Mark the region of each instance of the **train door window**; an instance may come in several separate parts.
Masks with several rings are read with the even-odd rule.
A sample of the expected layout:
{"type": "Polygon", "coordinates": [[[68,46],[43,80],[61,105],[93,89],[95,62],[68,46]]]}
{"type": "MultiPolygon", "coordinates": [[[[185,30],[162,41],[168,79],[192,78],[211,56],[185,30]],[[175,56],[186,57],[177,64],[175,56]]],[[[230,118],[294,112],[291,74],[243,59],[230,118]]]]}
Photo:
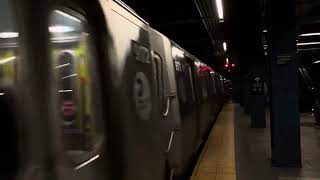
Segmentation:
{"type": "MultiPolygon", "coordinates": [[[[60,124],[60,145],[65,158],[59,166],[72,168],[76,171],[83,169],[95,167],[93,161],[100,157],[99,153],[103,140],[103,134],[101,114],[99,103],[100,96],[99,89],[99,84],[94,66],[96,62],[93,43],[92,44],[91,34],[85,17],[80,14],[68,9],[62,10],[58,9],[53,11],[50,16],[50,23],[49,28],[51,45],[52,65],[52,69],[55,79],[53,86],[55,90],[53,95],[55,98],[56,117],[55,122],[60,124]]],[[[78,174],[80,179],[87,179],[82,176],[78,174]]]]}
{"type": "Polygon", "coordinates": [[[207,85],[206,77],[205,73],[202,73],[201,76],[201,84],[202,96],[203,100],[206,100],[208,98],[208,94],[207,85]]]}
{"type": "Polygon", "coordinates": [[[184,114],[189,112],[192,110],[192,106],[194,101],[194,98],[192,86],[192,77],[190,76],[191,70],[191,68],[189,64],[183,61],[175,61],[176,71],[177,84],[180,107],[181,114],[184,114]]]}
{"type": "Polygon", "coordinates": [[[17,173],[18,154],[17,135],[17,125],[15,109],[15,95],[17,71],[17,63],[20,59],[19,48],[19,43],[18,39],[19,34],[17,30],[15,18],[13,11],[13,5],[10,0],[2,0],[0,3],[0,100],[1,118],[0,116],[1,121],[0,138],[2,147],[0,156],[1,162],[3,165],[0,172],[0,179],[14,179],[17,173]]]}
{"type": "Polygon", "coordinates": [[[164,90],[164,78],[163,67],[163,63],[161,58],[160,55],[155,52],[153,52],[153,58],[155,63],[155,67],[154,67],[156,70],[157,84],[158,94],[157,92],[160,102],[160,107],[163,107],[163,111],[165,107],[164,90]]]}
{"type": "Polygon", "coordinates": [[[212,89],[213,87],[212,91],[214,96],[216,95],[216,89],[215,76],[213,72],[209,74],[211,75],[210,76],[212,84],[212,89]]]}

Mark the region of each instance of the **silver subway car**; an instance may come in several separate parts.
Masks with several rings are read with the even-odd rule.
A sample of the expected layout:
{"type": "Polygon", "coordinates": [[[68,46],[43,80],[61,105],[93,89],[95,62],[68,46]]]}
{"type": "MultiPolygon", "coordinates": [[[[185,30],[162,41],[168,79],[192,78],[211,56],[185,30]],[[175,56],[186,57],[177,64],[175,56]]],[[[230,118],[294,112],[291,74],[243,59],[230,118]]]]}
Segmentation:
{"type": "Polygon", "coordinates": [[[0,103],[2,115],[1,135],[3,146],[1,153],[4,166],[0,173],[0,179],[35,180],[49,179],[60,180],[91,180],[95,179],[130,180],[157,180],[180,179],[187,177],[188,171],[207,136],[224,101],[224,78],[202,62],[153,28],[130,8],[121,1],[101,0],[0,0],[0,103]]]}

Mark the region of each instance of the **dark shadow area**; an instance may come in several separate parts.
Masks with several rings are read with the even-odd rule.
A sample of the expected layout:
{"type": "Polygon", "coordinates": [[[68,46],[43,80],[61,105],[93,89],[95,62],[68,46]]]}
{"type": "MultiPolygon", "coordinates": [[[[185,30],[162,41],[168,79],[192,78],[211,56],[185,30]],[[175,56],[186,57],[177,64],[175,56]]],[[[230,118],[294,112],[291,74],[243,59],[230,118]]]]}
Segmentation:
{"type": "Polygon", "coordinates": [[[317,129],[310,125],[314,122],[312,114],[301,114],[300,117],[301,126],[300,124],[301,136],[302,164],[302,169],[296,168],[276,168],[271,166],[271,157],[270,120],[269,112],[267,115],[267,128],[263,129],[254,129],[250,127],[250,116],[244,112],[240,105],[235,105],[235,134],[235,144],[237,180],[253,180],[257,179],[262,180],[282,180],[308,178],[312,180],[320,178],[320,129],[317,129]]]}

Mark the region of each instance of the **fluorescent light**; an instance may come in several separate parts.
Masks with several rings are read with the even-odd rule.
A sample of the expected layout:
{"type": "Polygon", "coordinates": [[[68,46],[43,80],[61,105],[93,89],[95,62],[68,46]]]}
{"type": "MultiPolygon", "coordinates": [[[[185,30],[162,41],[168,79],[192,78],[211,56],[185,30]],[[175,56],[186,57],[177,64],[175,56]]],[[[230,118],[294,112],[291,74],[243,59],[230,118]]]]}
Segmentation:
{"type": "Polygon", "coordinates": [[[225,42],[223,42],[223,47],[224,51],[227,51],[227,43],[225,42]]]}
{"type": "Polygon", "coordinates": [[[320,63],[320,60],[316,61],[311,64],[315,64],[320,63]]]}
{"type": "Polygon", "coordinates": [[[320,42],[310,42],[308,43],[297,43],[298,46],[309,45],[316,45],[320,44],[320,42]]]}
{"type": "Polygon", "coordinates": [[[100,155],[99,154],[97,155],[82,163],[74,168],[75,171],[78,170],[83,167],[94,161],[94,160],[98,159],[100,155]]]}
{"type": "Polygon", "coordinates": [[[0,65],[10,62],[16,59],[16,57],[14,56],[6,58],[0,60],[0,65]]]}
{"type": "Polygon", "coordinates": [[[54,68],[57,69],[68,66],[71,64],[69,63],[64,63],[66,64],[59,65],[54,68]]]}
{"type": "Polygon", "coordinates": [[[19,33],[17,32],[0,32],[0,38],[15,38],[19,36],[19,33]]]}
{"type": "Polygon", "coordinates": [[[66,76],[61,79],[67,79],[68,78],[77,76],[77,74],[71,74],[73,75],[66,76]]]}
{"type": "Polygon", "coordinates": [[[51,26],[49,27],[49,31],[52,33],[64,33],[71,32],[75,30],[73,27],[69,26],[59,25],[55,25],[57,26],[51,26]]]}
{"type": "Polygon", "coordinates": [[[0,93],[0,97],[1,96],[5,95],[5,93],[0,93]]]}
{"type": "Polygon", "coordinates": [[[309,51],[316,50],[320,50],[320,48],[306,48],[304,49],[296,49],[299,51],[297,52],[302,51],[308,51],[311,50],[309,51]]]}
{"type": "Polygon", "coordinates": [[[73,90],[59,90],[58,92],[60,93],[73,92],[73,90]]]}
{"type": "Polygon", "coordinates": [[[81,22],[81,20],[75,17],[61,11],[57,10],[55,10],[55,12],[65,17],[78,22],[81,22]]]}
{"type": "Polygon", "coordinates": [[[223,8],[222,0],[216,0],[216,4],[218,12],[218,16],[220,20],[223,20],[224,19],[224,15],[223,8]]]}
{"type": "Polygon", "coordinates": [[[230,59],[226,58],[226,64],[229,64],[229,60],[230,59]]]}
{"type": "Polygon", "coordinates": [[[265,33],[267,33],[269,31],[266,29],[262,31],[265,33]]]}
{"type": "Polygon", "coordinates": [[[320,35],[319,31],[318,33],[307,33],[299,35],[301,37],[314,36],[320,35]]]}

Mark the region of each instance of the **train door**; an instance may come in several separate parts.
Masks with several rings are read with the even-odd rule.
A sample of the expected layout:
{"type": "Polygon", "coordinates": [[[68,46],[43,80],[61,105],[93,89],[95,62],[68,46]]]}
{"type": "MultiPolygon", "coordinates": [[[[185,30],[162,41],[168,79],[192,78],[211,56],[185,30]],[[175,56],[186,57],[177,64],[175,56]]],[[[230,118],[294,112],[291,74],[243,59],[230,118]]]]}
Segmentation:
{"type": "Polygon", "coordinates": [[[180,159],[178,149],[180,141],[178,140],[181,133],[179,126],[178,128],[179,110],[177,104],[176,90],[169,81],[174,78],[174,71],[170,72],[170,70],[173,70],[173,64],[171,54],[171,44],[169,40],[164,36],[153,29],[150,28],[150,32],[151,46],[153,56],[156,64],[157,74],[158,92],[158,96],[160,100],[161,116],[162,122],[159,127],[161,135],[161,143],[165,152],[166,170],[166,174],[170,176],[179,176],[180,173],[178,168],[180,159]],[[167,47],[170,47],[170,56],[167,56],[167,47]],[[173,76],[169,77],[172,73],[173,76]]]}
{"type": "MultiPolygon", "coordinates": [[[[45,46],[46,42],[42,41],[46,30],[45,22],[34,23],[34,19],[42,20],[42,12],[36,12],[27,4],[23,1],[2,0],[0,3],[0,109],[1,120],[0,131],[1,148],[0,153],[2,166],[0,172],[0,179],[10,180],[17,179],[35,180],[50,179],[55,177],[49,177],[50,163],[45,159],[51,157],[48,151],[47,134],[47,104],[45,91],[47,88],[43,73],[43,69],[39,69],[43,60],[47,56],[45,46]],[[34,31],[38,32],[42,27],[45,30],[35,35],[34,31]]],[[[37,7],[44,7],[40,1],[37,7]]]]}
{"type": "MultiPolygon", "coordinates": [[[[83,8],[83,4],[67,4],[58,2],[49,8],[48,17],[48,34],[50,61],[50,74],[48,78],[50,85],[50,114],[52,117],[50,124],[52,140],[52,150],[55,154],[53,162],[54,170],[53,174],[56,174],[56,179],[65,180],[79,180],[106,179],[108,172],[104,147],[106,143],[106,133],[105,123],[102,112],[103,110],[102,93],[101,72],[98,65],[104,63],[100,62],[108,59],[98,59],[99,55],[99,51],[97,46],[102,44],[97,42],[98,34],[94,27],[101,27],[102,24],[98,24],[90,18],[92,15],[92,10],[88,12],[95,4],[99,7],[97,3],[92,2],[92,6],[88,6],[88,9],[83,8]]],[[[96,13],[97,20],[100,14],[96,13]]]]}
{"type": "Polygon", "coordinates": [[[193,66],[193,71],[195,82],[197,109],[197,123],[198,135],[199,143],[201,143],[206,134],[206,131],[208,127],[209,118],[213,117],[209,117],[209,113],[210,109],[209,110],[208,91],[207,83],[206,79],[205,74],[202,69],[203,66],[201,62],[196,61],[193,66]]]}
{"type": "Polygon", "coordinates": [[[153,41],[150,36],[150,26],[125,5],[119,1],[111,1],[112,5],[110,28],[115,46],[116,58],[112,60],[112,64],[113,92],[112,96],[114,108],[112,110],[115,117],[109,120],[112,127],[109,132],[112,137],[108,142],[113,150],[113,158],[115,162],[112,163],[113,168],[117,167],[118,179],[149,179],[160,180],[165,179],[165,152],[167,148],[168,139],[163,139],[163,108],[160,106],[165,103],[163,95],[162,80],[161,74],[163,69],[161,65],[163,60],[162,53],[153,48],[153,41]]]}
{"type": "Polygon", "coordinates": [[[192,157],[195,152],[197,144],[196,137],[196,128],[195,109],[196,111],[195,104],[195,98],[194,94],[193,85],[192,72],[191,67],[183,51],[173,46],[172,51],[175,67],[176,72],[177,90],[178,95],[181,121],[182,136],[183,156],[184,164],[189,164],[192,157]]]}
{"type": "Polygon", "coordinates": [[[14,12],[14,8],[10,1],[0,1],[0,107],[1,111],[0,116],[1,121],[0,130],[0,138],[2,147],[0,155],[3,165],[0,171],[0,179],[13,179],[17,174],[19,165],[18,164],[18,159],[19,153],[17,141],[18,141],[17,123],[16,98],[15,99],[17,82],[16,80],[17,70],[17,59],[20,58],[19,48],[21,48],[17,45],[19,42],[18,35],[18,31],[16,25],[17,21],[14,12]]]}

